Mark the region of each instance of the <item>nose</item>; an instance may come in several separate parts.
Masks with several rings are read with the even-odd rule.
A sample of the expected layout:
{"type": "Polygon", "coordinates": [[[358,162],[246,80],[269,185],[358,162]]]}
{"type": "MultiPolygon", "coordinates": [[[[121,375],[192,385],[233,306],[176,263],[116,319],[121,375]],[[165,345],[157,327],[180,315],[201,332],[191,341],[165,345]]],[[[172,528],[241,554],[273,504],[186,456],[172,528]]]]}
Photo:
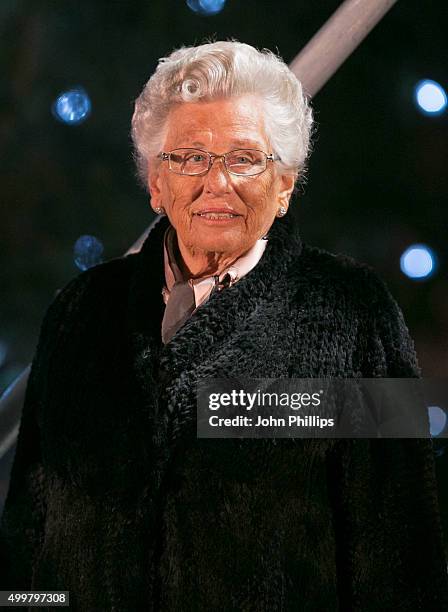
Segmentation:
{"type": "Polygon", "coordinates": [[[230,192],[230,176],[226,169],[223,156],[217,156],[212,158],[211,162],[211,166],[205,177],[205,186],[207,191],[214,192],[230,192]]]}

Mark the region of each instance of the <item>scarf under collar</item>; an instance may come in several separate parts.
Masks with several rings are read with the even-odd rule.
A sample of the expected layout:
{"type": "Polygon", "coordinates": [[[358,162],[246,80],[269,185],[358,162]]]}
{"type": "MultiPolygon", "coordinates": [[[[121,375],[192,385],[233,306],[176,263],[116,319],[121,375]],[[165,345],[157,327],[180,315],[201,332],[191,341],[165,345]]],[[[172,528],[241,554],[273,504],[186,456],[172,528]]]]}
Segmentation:
{"type": "Polygon", "coordinates": [[[129,256],[136,258],[130,281],[126,326],[128,335],[134,339],[135,349],[140,348],[140,355],[145,357],[146,362],[155,357],[161,368],[176,376],[186,369],[214,344],[243,324],[247,313],[254,310],[265,292],[271,289],[277,281],[287,282],[285,275],[290,266],[301,256],[302,243],[299,233],[297,220],[290,214],[282,218],[276,218],[268,233],[268,241],[263,256],[254,268],[236,283],[222,292],[215,292],[195,313],[166,345],[162,344],[160,331],[165,305],[161,294],[165,281],[163,243],[165,233],[170,224],[167,217],[158,217],[152,226],[139,252],[129,256]]]}

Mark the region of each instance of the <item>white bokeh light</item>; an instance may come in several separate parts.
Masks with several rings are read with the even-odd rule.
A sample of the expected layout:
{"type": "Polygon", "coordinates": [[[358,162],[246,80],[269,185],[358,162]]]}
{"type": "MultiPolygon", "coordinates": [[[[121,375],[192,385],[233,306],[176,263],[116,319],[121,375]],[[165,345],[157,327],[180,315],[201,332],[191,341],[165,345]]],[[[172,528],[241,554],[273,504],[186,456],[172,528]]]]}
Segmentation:
{"type": "Polygon", "coordinates": [[[439,114],[443,112],[447,105],[447,97],[446,93],[441,85],[435,81],[427,79],[418,82],[415,88],[415,96],[416,102],[420,110],[427,114],[439,114]]]}
{"type": "Polygon", "coordinates": [[[429,277],[434,272],[435,266],[435,257],[431,249],[427,245],[421,244],[415,244],[405,250],[400,259],[400,268],[403,273],[410,278],[415,279],[421,279],[429,277]]]}

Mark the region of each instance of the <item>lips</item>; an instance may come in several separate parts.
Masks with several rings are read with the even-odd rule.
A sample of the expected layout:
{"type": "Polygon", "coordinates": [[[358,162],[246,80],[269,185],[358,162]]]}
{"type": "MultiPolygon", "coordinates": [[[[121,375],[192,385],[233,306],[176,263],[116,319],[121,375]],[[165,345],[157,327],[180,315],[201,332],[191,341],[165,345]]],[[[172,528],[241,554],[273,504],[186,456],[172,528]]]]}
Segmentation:
{"type": "Polygon", "coordinates": [[[240,216],[234,209],[222,207],[208,207],[197,211],[193,213],[194,216],[198,216],[208,218],[232,218],[240,216]]]}

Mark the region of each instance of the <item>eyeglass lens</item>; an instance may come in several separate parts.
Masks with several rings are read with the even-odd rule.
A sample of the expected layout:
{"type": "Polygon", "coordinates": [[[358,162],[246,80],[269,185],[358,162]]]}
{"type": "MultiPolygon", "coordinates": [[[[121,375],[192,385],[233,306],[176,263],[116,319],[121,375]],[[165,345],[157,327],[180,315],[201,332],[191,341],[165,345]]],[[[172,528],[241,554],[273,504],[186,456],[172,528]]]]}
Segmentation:
{"type": "MultiPolygon", "coordinates": [[[[243,175],[253,175],[263,172],[266,168],[266,156],[263,152],[251,149],[239,149],[226,154],[225,156],[227,169],[234,174],[243,175]]],[[[176,149],[171,152],[170,157],[170,167],[172,171],[182,174],[199,174],[208,170],[209,164],[209,154],[201,150],[187,149],[176,149]]]]}

